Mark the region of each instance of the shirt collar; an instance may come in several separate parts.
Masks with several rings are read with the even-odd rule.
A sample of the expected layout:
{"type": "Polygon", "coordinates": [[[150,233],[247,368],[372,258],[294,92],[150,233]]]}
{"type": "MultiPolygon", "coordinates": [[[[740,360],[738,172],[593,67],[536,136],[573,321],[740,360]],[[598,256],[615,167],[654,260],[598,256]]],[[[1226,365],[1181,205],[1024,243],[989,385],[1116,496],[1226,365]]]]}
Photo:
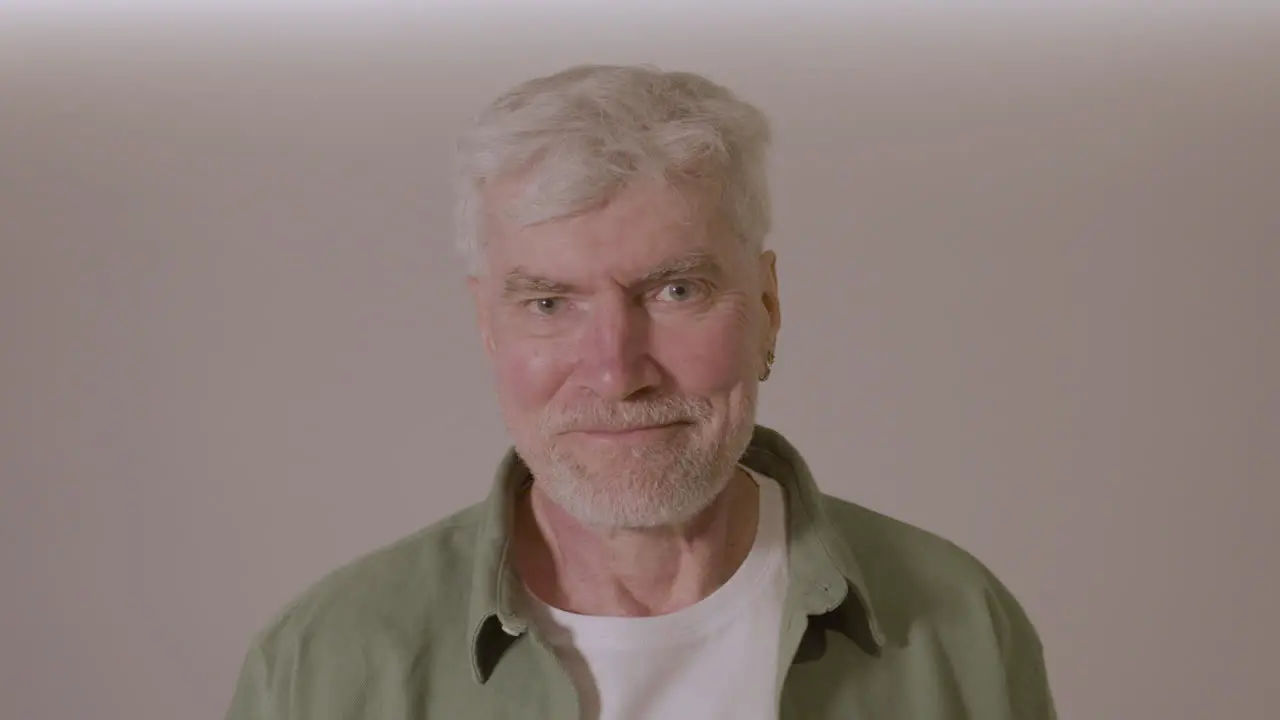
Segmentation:
{"type": "MultiPolygon", "coordinates": [[[[884,635],[866,588],[864,576],[851,547],[827,516],[821,493],[800,453],[779,432],[757,424],[741,464],[777,481],[785,491],[788,507],[789,567],[791,579],[790,601],[808,615],[824,617],[830,627],[851,636],[869,637],[877,647],[884,645],[884,635]]],[[[472,572],[468,624],[473,669],[477,680],[484,683],[507,647],[528,630],[528,621],[516,608],[520,582],[509,562],[510,535],[517,492],[531,481],[531,473],[513,449],[509,449],[498,466],[491,492],[483,505],[472,572]]]]}

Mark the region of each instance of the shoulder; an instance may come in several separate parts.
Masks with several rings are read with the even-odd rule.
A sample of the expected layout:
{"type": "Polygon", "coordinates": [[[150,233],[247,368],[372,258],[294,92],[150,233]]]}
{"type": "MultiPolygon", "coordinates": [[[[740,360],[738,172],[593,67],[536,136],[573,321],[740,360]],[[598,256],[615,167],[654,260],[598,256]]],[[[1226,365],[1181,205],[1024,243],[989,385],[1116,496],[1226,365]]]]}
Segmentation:
{"type": "Polygon", "coordinates": [[[969,664],[971,677],[978,667],[1000,672],[995,682],[1011,717],[1052,719],[1057,717],[1047,672],[1041,638],[1020,601],[991,569],[969,552],[941,536],[837,498],[824,495],[823,502],[829,519],[855,556],[866,581],[868,598],[888,634],[900,638],[927,636],[931,641],[917,645],[931,646],[940,642],[951,655],[969,664]]]}
{"type": "Polygon", "coordinates": [[[823,494],[822,502],[826,517],[841,538],[854,552],[864,572],[885,581],[918,583],[938,586],[943,589],[982,583],[988,573],[986,568],[974,555],[942,536],[838,497],[823,494]]]}
{"type": "Polygon", "coordinates": [[[827,518],[853,553],[865,578],[872,605],[882,612],[888,612],[900,621],[917,622],[925,618],[932,624],[963,623],[973,629],[993,632],[1000,645],[1006,649],[1022,644],[1038,651],[1040,640],[1021,603],[988,565],[964,548],[942,536],[834,496],[823,495],[823,503],[827,518]]]}
{"type": "Polygon", "coordinates": [[[869,604],[897,652],[943,653],[973,692],[992,708],[999,708],[1000,717],[1055,719],[1056,715],[1040,637],[1019,600],[986,564],[958,545],[938,535],[839,498],[822,495],[824,517],[853,556],[862,575],[869,604]]]}
{"type": "Polygon", "coordinates": [[[331,649],[343,655],[378,644],[391,645],[409,637],[429,638],[438,625],[456,624],[466,611],[467,592],[483,507],[474,504],[416,532],[340,566],[312,583],[284,606],[255,634],[254,645],[270,660],[306,647],[309,655],[321,656],[331,649]]]}
{"type": "Polygon", "coordinates": [[[484,507],[475,504],[398,541],[371,552],[332,571],[301,592],[254,635],[241,667],[227,718],[231,720],[337,719],[358,716],[369,703],[385,709],[408,702],[391,678],[405,678],[421,661],[425,647],[449,657],[463,656],[466,633],[463,629],[472,563],[484,507]]]}

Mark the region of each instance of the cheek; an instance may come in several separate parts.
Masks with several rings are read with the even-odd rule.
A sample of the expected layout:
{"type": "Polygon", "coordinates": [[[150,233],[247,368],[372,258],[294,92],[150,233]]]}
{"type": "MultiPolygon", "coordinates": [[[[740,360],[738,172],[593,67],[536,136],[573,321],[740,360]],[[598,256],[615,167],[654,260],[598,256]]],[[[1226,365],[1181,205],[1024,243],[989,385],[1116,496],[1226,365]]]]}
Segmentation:
{"type": "Polygon", "coordinates": [[[657,359],[674,378],[684,392],[695,395],[710,396],[727,392],[739,386],[752,371],[748,347],[748,324],[741,322],[726,322],[699,328],[694,331],[667,334],[659,349],[657,359]]]}
{"type": "Polygon", "coordinates": [[[516,416],[539,412],[547,405],[557,392],[563,380],[563,362],[552,352],[552,348],[539,343],[502,344],[495,353],[495,366],[500,397],[507,412],[516,416]]]}

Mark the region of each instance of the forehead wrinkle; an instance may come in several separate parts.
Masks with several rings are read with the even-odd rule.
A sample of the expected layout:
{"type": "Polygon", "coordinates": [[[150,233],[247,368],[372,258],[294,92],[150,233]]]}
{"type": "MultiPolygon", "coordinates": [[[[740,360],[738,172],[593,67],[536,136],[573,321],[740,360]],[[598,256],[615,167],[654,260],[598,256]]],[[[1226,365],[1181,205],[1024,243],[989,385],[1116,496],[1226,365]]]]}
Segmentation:
{"type": "MultiPolygon", "coordinates": [[[[699,275],[718,282],[737,269],[737,261],[723,256],[721,245],[726,239],[713,219],[688,210],[687,199],[664,192],[656,197],[635,187],[596,211],[523,226],[499,223],[503,230],[490,250],[504,249],[516,255],[510,271],[498,275],[498,283],[504,294],[584,294],[607,273],[609,284],[628,289],[641,284],[652,285],[678,276],[699,275]],[[574,267],[598,277],[575,277],[574,267]],[[520,247],[531,241],[534,247],[520,247]]],[[[489,209],[501,215],[505,204],[495,202],[489,209]]]]}

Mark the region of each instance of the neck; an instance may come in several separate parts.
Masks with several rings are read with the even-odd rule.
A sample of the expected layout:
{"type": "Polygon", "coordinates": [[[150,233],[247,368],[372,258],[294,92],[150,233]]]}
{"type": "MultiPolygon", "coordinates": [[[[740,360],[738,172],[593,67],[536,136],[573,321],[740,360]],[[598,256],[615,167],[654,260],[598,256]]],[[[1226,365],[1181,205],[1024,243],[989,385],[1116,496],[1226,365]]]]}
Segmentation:
{"type": "Polygon", "coordinates": [[[600,529],[583,524],[553,502],[534,484],[529,492],[521,496],[516,509],[514,563],[524,583],[542,602],[576,613],[600,616],[649,616],[670,613],[698,602],[724,584],[744,561],[754,540],[758,515],[758,487],[744,471],[736,470],[733,478],[712,504],[686,524],[639,529],[600,529]]]}

